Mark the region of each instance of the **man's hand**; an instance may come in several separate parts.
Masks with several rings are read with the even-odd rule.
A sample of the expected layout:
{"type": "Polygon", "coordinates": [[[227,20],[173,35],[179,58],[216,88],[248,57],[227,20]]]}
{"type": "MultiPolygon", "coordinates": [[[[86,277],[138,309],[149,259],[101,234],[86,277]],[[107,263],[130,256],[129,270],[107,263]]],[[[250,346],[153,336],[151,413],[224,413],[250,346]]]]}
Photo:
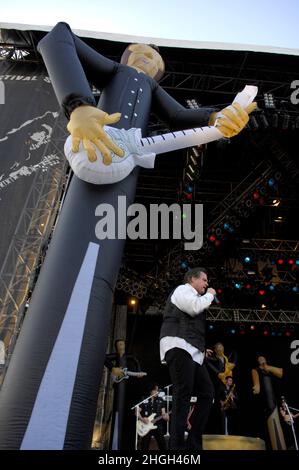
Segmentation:
{"type": "Polygon", "coordinates": [[[164,413],[163,415],[162,413],[162,416],[165,421],[169,421],[169,414],[168,413],[164,413]]]}
{"type": "Polygon", "coordinates": [[[208,288],[207,291],[207,293],[210,293],[214,296],[216,296],[216,291],[212,288],[208,288]]]}
{"type": "Polygon", "coordinates": [[[249,120],[249,114],[257,108],[257,104],[258,103],[254,102],[247,106],[244,110],[237,102],[225,108],[217,113],[212,113],[209,124],[211,125],[215,125],[218,130],[222,133],[225,138],[230,138],[236,135],[244,129],[247,124],[249,120]],[[230,108],[233,107],[233,110],[230,108]]]}
{"type": "Polygon", "coordinates": [[[253,394],[259,394],[260,392],[260,386],[258,385],[254,385],[252,391],[253,389],[253,394]]]}
{"type": "Polygon", "coordinates": [[[118,122],[121,116],[121,113],[115,113],[110,115],[97,108],[92,106],[83,105],[76,108],[71,114],[67,128],[72,137],[72,151],[75,153],[79,151],[79,146],[81,141],[90,161],[93,162],[97,160],[94,144],[99,150],[103,157],[103,163],[106,165],[110,165],[112,161],[111,155],[111,151],[120,157],[124,155],[123,150],[118,147],[108,136],[104,131],[103,126],[118,122]]]}
{"type": "Polygon", "coordinates": [[[210,357],[214,354],[213,350],[209,349],[206,349],[205,352],[205,357],[210,357]]]}
{"type": "Polygon", "coordinates": [[[124,376],[124,373],[122,368],[118,367],[113,367],[111,371],[112,375],[116,377],[116,378],[120,378],[124,376]]]}

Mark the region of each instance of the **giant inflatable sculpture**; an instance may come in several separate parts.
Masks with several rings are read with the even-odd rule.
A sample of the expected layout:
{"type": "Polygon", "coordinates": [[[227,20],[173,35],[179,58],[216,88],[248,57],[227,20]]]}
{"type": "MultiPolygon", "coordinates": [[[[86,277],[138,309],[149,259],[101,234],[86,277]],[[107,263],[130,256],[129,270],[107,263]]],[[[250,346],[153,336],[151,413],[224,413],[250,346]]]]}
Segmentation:
{"type": "MultiPolygon", "coordinates": [[[[211,108],[186,109],[161,88],[157,81],[164,73],[164,64],[160,54],[152,47],[144,45],[132,45],[127,48],[120,63],[109,60],[89,47],[75,35],[67,24],[59,23],[38,45],[59,102],[69,120],[68,129],[71,135],[65,147],[66,154],[75,173],[63,204],[62,210],[9,366],[1,392],[0,401],[0,449],[90,449],[100,379],[105,357],[113,295],[125,242],[124,238],[97,240],[95,232],[97,206],[104,202],[117,207],[118,195],[125,195],[128,206],[134,201],[139,165],[150,168],[154,165],[154,154],[164,151],[159,145],[164,139],[172,145],[181,142],[179,148],[200,143],[200,135],[205,135],[204,142],[238,134],[248,122],[248,114],[256,107],[252,101],[256,92],[245,92],[245,101],[238,101],[231,107],[218,112],[211,108]],[[182,129],[181,133],[161,137],[156,140],[145,139],[150,110],[169,123],[170,129],[182,129]],[[100,101],[96,103],[89,83],[93,83],[101,92],[100,101]],[[121,130],[117,135],[115,127],[121,130]],[[191,140],[185,141],[186,134],[191,140]]],[[[118,227],[118,233],[126,233],[126,227],[118,227]]],[[[121,216],[118,224],[124,223],[121,216]]]]}

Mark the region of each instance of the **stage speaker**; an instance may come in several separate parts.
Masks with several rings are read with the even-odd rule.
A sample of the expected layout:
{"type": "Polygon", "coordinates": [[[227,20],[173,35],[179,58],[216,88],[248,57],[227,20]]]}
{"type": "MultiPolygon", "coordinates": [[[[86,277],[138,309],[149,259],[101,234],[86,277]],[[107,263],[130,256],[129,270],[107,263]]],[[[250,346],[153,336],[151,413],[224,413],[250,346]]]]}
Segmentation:
{"type": "Polygon", "coordinates": [[[265,443],[262,439],[243,436],[225,435],[203,435],[203,449],[206,450],[266,450],[265,443]]]}

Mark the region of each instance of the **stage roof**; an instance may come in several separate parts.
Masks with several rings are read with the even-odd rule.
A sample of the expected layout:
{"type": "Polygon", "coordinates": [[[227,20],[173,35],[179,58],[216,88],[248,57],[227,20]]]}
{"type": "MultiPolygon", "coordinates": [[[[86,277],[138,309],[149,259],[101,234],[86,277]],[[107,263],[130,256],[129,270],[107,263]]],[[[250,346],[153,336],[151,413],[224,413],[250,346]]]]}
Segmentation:
{"type": "MultiPolygon", "coordinates": [[[[150,43],[165,47],[169,47],[193,49],[199,49],[237,51],[264,52],[268,53],[299,56],[299,49],[293,48],[274,47],[267,45],[244,44],[198,41],[178,40],[153,37],[146,37],[102,32],[77,29],[72,29],[76,34],[81,37],[106,40],[116,42],[121,42],[128,43],[132,42],[141,43],[150,43]]],[[[38,25],[14,23],[0,23],[0,29],[26,31],[37,31],[46,32],[51,30],[53,26],[38,25]]]]}

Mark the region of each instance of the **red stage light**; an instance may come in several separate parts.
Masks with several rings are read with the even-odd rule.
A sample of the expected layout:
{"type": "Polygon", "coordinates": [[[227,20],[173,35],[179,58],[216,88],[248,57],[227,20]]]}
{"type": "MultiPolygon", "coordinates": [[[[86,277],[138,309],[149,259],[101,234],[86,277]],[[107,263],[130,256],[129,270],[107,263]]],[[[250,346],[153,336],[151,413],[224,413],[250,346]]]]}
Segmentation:
{"type": "Polygon", "coordinates": [[[246,284],[245,287],[246,289],[250,289],[251,287],[251,285],[250,284],[246,284]]]}
{"type": "Polygon", "coordinates": [[[261,290],[260,288],[259,293],[262,297],[265,293],[266,292],[262,289],[261,290]]]}
{"type": "Polygon", "coordinates": [[[215,240],[215,236],[214,235],[210,235],[209,240],[212,242],[216,241],[215,240]]]}
{"type": "Polygon", "coordinates": [[[289,259],[288,262],[288,264],[293,265],[294,264],[294,260],[293,259],[289,259]]]}
{"type": "Polygon", "coordinates": [[[220,294],[222,293],[222,289],[218,288],[220,289],[217,289],[217,293],[220,294]]]}
{"type": "Polygon", "coordinates": [[[264,330],[263,333],[264,336],[268,336],[269,335],[269,331],[268,330],[264,330]]]}
{"type": "Polygon", "coordinates": [[[285,262],[284,261],[283,259],[279,259],[278,262],[279,265],[281,265],[285,262]]]}
{"type": "Polygon", "coordinates": [[[254,331],[255,329],[255,325],[251,325],[250,328],[251,331],[254,331]]]}
{"type": "Polygon", "coordinates": [[[253,194],[253,199],[258,200],[260,196],[259,192],[257,191],[256,190],[253,194]]]}

